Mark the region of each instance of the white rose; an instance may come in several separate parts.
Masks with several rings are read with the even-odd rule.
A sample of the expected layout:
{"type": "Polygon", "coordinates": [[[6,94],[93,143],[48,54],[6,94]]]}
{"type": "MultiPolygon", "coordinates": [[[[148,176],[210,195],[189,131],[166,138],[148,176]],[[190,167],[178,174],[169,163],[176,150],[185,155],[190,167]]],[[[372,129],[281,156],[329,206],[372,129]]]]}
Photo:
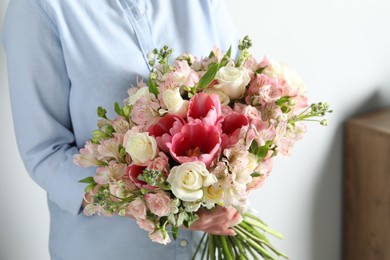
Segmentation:
{"type": "Polygon", "coordinates": [[[215,79],[218,80],[218,84],[213,86],[216,88],[219,88],[229,96],[230,98],[235,99],[242,97],[244,95],[246,87],[250,81],[250,77],[246,69],[242,67],[229,67],[225,66],[225,67],[220,68],[216,75],[215,79]]]}
{"type": "Polygon", "coordinates": [[[176,114],[182,116],[180,117],[184,117],[187,113],[188,107],[188,101],[183,99],[180,94],[180,90],[178,87],[174,89],[169,89],[165,90],[162,94],[162,98],[163,102],[168,110],[167,112],[170,114],[176,114]]]}
{"type": "Polygon", "coordinates": [[[216,94],[218,96],[219,100],[222,105],[228,105],[230,101],[230,99],[228,95],[220,89],[212,87],[213,88],[208,88],[203,91],[204,93],[209,94],[216,94]]]}
{"type": "Polygon", "coordinates": [[[156,157],[158,152],[156,140],[147,133],[146,132],[140,133],[133,133],[129,131],[126,134],[124,138],[124,146],[126,151],[130,156],[133,161],[137,164],[144,164],[156,157]]]}
{"type": "Polygon", "coordinates": [[[150,92],[148,87],[142,87],[134,94],[129,96],[129,98],[127,100],[128,105],[134,105],[138,99],[142,97],[143,96],[148,95],[150,92]]]}
{"type": "Polygon", "coordinates": [[[167,180],[171,187],[173,194],[178,198],[184,201],[191,202],[196,201],[202,199],[203,195],[203,188],[211,185],[217,182],[217,178],[212,174],[208,171],[204,163],[199,161],[193,162],[188,162],[172,168],[168,177],[167,180]]]}
{"type": "Polygon", "coordinates": [[[223,191],[224,191],[223,187],[222,187],[218,185],[211,185],[209,186],[204,188],[204,197],[203,199],[205,203],[205,206],[210,209],[211,208],[215,205],[215,203],[221,202],[223,195],[223,191]]]}

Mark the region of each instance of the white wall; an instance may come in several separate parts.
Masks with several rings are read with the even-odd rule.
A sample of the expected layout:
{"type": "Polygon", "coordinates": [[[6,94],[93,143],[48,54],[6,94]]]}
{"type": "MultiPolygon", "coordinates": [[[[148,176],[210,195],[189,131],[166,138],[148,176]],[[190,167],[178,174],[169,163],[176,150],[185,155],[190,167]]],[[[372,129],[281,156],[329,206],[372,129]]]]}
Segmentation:
{"type": "MultiPolygon", "coordinates": [[[[243,0],[226,0],[228,7],[239,31],[244,35],[249,34],[254,42],[253,52],[259,57],[265,54],[269,57],[285,62],[298,71],[305,80],[312,101],[329,101],[335,111],[329,118],[329,126],[325,128],[315,124],[310,125],[306,138],[298,143],[290,158],[276,161],[272,176],[263,188],[255,192],[252,197],[253,206],[259,211],[259,215],[270,225],[284,234],[286,239],[279,241],[275,240],[275,245],[289,255],[291,259],[310,260],[334,260],[341,259],[341,238],[342,132],[342,123],[349,116],[379,107],[390,105],[390,37],[388,32],[390,4],[387,0],[331,0],[325,1],[291,0],[257,1],[243,0]]],[[[0,134],[0,159],[2,182],[0,190],[2,219],[0,223],[0,259],[14,260],[33,259],[49,259],[47,247],[49,222],[45,194],[27,175],[19,158],[13,132],[6,73],[4,51],[0,48],[0,109],[1,113],[0,134]]],[[[3,18],[8,0],[1,0],[0,5],[0,28],[3,18]]]]}
{"type": "MultiPolygon", "coordinates": [[[[29,178],[20,159],[16,145],[11,114],[4,49],[0,46],[0,116],[1,120],[0,125],[0,174],[1,178],[0,187],[0,203],[1,207],[0,236],[0,259],[5,260],[17,260],[34,259],[49,260],[48,246],[49,216],[46,204],[46,196],[43,190],[29,178]]],[[[8,0],[0,0],[0,28],[2,28],[4,15],[8,0]]],[[[28,109],[26,109],[26,116],[28,116],[28,109]]]]}
{"type": "Polygon", "coordinates": [[[386,105],[390,105],[390,36],[389,32],[390,18],[390,2],[386,0],[331,0],[323,1],[301,0],[276,0],[270,1],[228,0],[227,4],[236,23],[243,35],[249,34],[255,45],[253,51],[259,56],[265,54],[271,58],[286,62],[300,73],[307,85],[309,96],[313,102],[324,100],[330,102],[335,112],[329,118],[329,126],[325,128],[311,123],[305,139],[297,144],[290,158],[277,160],[272,176],[262,189],[257,191],[252,198],[253,203],[267,223],[282,232],[285,236],[284,241],[275,241],[275,244],[294,259],[307,260],[330,260],[341,259],[342,166],[342,123],[349,116],[386,105]]]}

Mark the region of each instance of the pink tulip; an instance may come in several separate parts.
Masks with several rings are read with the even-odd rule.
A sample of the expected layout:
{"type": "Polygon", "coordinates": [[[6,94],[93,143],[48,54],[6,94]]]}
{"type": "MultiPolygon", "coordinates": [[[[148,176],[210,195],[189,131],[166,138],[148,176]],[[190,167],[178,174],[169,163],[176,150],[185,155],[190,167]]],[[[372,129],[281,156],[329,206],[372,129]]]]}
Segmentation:
{"type": "Polygon", "coordinates": [[[244,115],[236,112],[232,112],[225,117],[222,122],[222,132],[223,130],[222,139],[222,147],[223,149],[230,145],[233,145],[239,141],[240,133],[242,128],[249,125],[249,121],[247,117],[244,115]]]}
{"type": "Polygon", "coordinates": [[[221,114],[221,105],[218,96],[215,94],[210,94],[210,95],[203,93],[199,93],[192,97],[189,103],[188,114],[187,116],[189,120],[193,120],[198,119],[202,120],[205,123],[209,125],[215,125],[219,119],[221,114]]]}
{"type": "Polygon", "coordinates": [[[126,168],[126,173],[130,180],[139,188],[144,188],[149,190],[153,190],[155,187],[152,186],[147,184],[147,183],[138,179],[139,174],[143,174],[143,172],[147,167],[134,164],[131,165],[126,168]]]}
{"type": "Polygon", "coordinates": [[[175,134],[172,139],[172,143],[167,143],[167,145],[173,158],[180,163],[191,162],[196,161],[200,161],[204,162],[208,167],[217,156],[221,145],[221,139],[220,130],[216,126],[212,126],[197,122],[196,122],[184,125],[180,133],[175,134]]]}
{"type": "Polygon", "coordinates": [[[155,124],[150,126],[147,131],[148,131],[150,135],[155,137],[158,146],[161,151],[167,152],[169,151],[168,146],[167,148],[166,143],[171,141],[172,139],[172,135],[180,131],[180,130],[185,123],[184,119],[178,115],[166,114],[166,115],[160,118],[155,124]]]}

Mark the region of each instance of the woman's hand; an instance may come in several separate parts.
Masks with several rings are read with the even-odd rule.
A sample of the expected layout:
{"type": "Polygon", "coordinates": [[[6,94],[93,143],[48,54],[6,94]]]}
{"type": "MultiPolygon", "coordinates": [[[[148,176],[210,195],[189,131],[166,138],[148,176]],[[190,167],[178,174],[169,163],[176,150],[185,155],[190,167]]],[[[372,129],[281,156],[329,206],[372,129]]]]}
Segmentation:
{"type": "Polygon", "coordinates": [[[211,234],[218,235],[231,235],[233,236],[237,234],[230,228],[241,222],[242,218],[239,212],[235,209],[231,207],[229,208],[224,208],[217,205],[213,210],[209,210],[202,208],[198,212],[199,219],[190,225],[190,230],[197,231],[203,231],[211,234]]]}

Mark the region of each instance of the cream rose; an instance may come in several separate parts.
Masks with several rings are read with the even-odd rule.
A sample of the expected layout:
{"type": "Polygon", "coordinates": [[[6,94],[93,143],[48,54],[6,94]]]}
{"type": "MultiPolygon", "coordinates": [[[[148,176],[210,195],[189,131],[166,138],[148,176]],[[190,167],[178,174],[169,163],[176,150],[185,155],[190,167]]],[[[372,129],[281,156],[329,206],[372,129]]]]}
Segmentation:
{"type": "Polygon", "coordinates": [[[158,152],[156,140],[147,133],[146,132],[140,133],[135,133],[128,131],[124,138],[124,146],[126,151],[130,156],[133,162],[137,164],[144,164],[155,158],[157,156],[158,152]]]}
{"type": "Polygon", "coordinates": [[[222,187],[218,185],[211,185],[209,186],[204,188],[204,199],[205,205],[207,208],[211,208],[214,207],[215,203],[221,202],[223,195],[223,187],[222,187]]]}
{"type": "Polygon", "coordinates": [[[218,84],[214,85],[215,88],[219,88],[231,98],[234,99],[240,98],[244,95],[246,87],[250,81],[250,77],[246,69],[242,67],[229,67],[225,66],[225,67],[220,68],[216,75],[215,79],[218,81],[218,84]]]}
{"type": "Polygon", "coordinates": [[[143,96],[148,95],[150,93],[148,87],[140,87],[135,94],[130,95],[128,99],[127,100],[128,105],[134,105],[138,99],[142,97],[143,96]]]}
{"type": "Polygon", "coordinates": [[[179,115],[184,118],[187,113],[188,107],[188,101],[183,99],[180,94],[180,90],[178,87],[174,89],[169,89],[165,90],[162,94],[162,100],[165,105],[167,109],[166,113],[179,115]]]}
{"type": "Polygon", "coordinates": [[[217,182],[217,178],[212,174],[208,171],[204,163],[199,161],[184,163],[178,166],[172,168],[169,175],[167,179],[168,183],[171,184],[171,189],[175,196],[184,201],[191,202],[199,200],[203,198],[203,188],[211,185],[217,182]]]}
{"type": "Polygon", "coordinates": [[[215,94],[217,95],[219,100],[222,105],[228,105],[230,101],[230,99],[228,95],[220,89],[212,87],[213,88],[208,88],[203,91],[204,93],[209,94],[215,94]]]}

